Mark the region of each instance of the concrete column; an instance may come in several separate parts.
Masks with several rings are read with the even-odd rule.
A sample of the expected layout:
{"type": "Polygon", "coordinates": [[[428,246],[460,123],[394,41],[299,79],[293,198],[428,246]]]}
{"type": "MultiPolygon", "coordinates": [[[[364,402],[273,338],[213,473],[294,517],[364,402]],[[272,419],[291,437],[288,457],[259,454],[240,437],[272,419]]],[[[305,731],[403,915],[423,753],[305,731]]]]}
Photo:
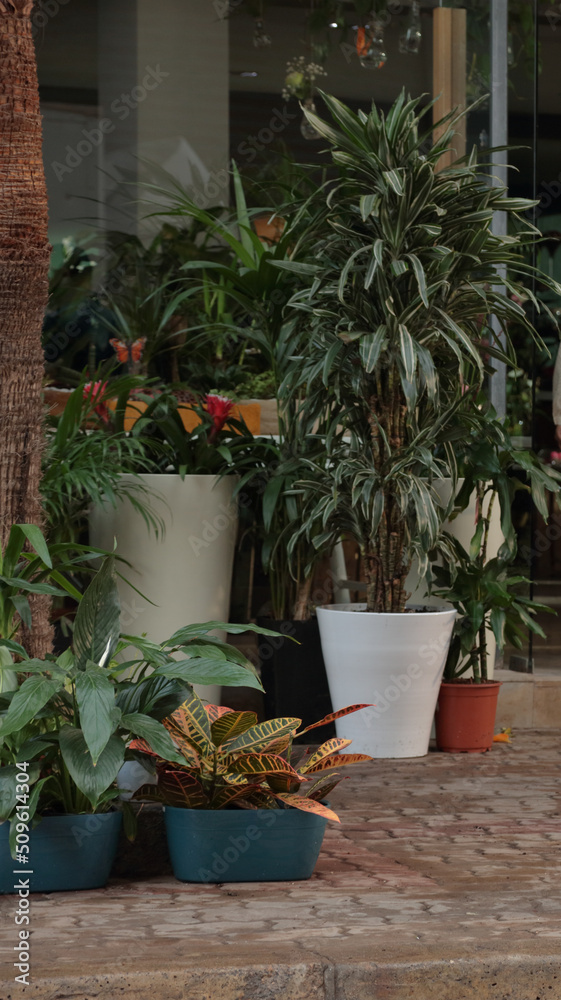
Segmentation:
{"type": "MultiPolygon", "coordinates": [[[[157,183],[165,183],[164,175],[141,162],[150,161],[172,174],[201,205],[226,203],[228,198],[229,116],[229,76],[228,23],[207,0],[120,0],[100,0],[100,46],[99,89],[102,114],[111,120],[113,127],[106,134],[102,155],[102,166],[112,174],[118,173],[133,183],[139,179],[149,179],[157,183]]],[[[103,197],[110,202],[108,223],[124,228],[123,218],[118,222],[118,197],[114,184],[105,178],[102,182],[103,197]]],[[[134,188],[129,188],[130,196],[120,197],[120,205],[135,198],[134,188]]],[[[131,214],[140,217],[149,209],[140,205],[131,214]]]]}

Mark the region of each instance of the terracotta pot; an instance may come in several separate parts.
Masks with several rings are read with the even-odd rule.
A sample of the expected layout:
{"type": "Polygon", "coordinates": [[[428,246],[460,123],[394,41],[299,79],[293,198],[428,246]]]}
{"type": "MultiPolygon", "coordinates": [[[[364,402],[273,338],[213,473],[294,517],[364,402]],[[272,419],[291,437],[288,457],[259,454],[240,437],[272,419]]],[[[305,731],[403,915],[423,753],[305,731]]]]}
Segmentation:
{"type": "Polygon", "coordinates": [[[276,243],[280,240],[286,223],[284,219],[274,214],[274,209],[271,212],[263,215],[254,217],[253,222],[254,230],[261,241],[269,245],[276,243]]]}
{"type": "Polygon", "coordinates": [[[480,753],[488,750],[492,747],[500,682],[490,681],[479,683],[461,682],[443,682],[441,685],[435,714],[437,748],[442,751],[453,753],[480,753]]]}

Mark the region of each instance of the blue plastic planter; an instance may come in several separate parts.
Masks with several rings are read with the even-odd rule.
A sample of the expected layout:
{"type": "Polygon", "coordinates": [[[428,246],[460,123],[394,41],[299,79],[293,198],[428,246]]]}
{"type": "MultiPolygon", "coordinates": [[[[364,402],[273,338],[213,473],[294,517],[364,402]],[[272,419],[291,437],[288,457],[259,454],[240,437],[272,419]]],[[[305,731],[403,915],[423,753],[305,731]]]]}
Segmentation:
{"type": "Polygon", "coordinates": [[[242,809],[212,810],[183,809],[167,806],[165,810],[165,821],[170,855],[175,876],[179,880],[189,882],[202,882],[291,881],[309,878],[314,869],[323,840],[327,819],[292,808],[246,810],[242,809]]]}
{"type": "Polygon", "coordinates": [[[44,892],[100,888],[106,884],[116,854],[122,818],[120,811],[92,815],[69,815],[44,817],[38,825],[29,832],[29,861],[27,865],[20,864],[11,857],[9,847],[9,822],[0,825],[0,894],[17,892],[18,879],[30,878],[30,892],[44,892]],[[16,870],[21,873],[14,876],[16,870]]]}

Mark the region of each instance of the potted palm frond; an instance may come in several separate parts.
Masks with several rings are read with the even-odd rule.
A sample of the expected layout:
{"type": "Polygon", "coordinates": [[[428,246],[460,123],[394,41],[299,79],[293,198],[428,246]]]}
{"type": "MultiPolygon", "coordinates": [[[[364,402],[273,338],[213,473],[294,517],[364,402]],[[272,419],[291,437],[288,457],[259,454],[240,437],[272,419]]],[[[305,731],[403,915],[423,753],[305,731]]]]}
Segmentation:
{"type": "Polygon", "coordinates": [[[343,753],[351,741],[333,738],[312,751],[292,745],[295,738],[366,706],[349,706],[303,729],[299,718],[280,718],[258,723],[255,713],[204,704],[194,694],[163,722],[175,747],[173,756],[166,756],[146,739],[135,739],[130,746],[147,766],[151,763],[157,774],[157,784],[143,786],[134,794],[137,799],[151,799],[164,803],[168,844],[175,876],[180,880],[194,882],[266,881],[310,878],[320,850],[327,820],[340,820],[323,799],[341,781],[337,769],[371,759],[365,754],[343,753]]]}
{"type": "Polygon", "coordinates": [[[326,544],[348,533],[360,546],[366,577],[366,604],[318,608],[322,642],[334,710],[349,701],[376,703],[376,707],[337,724],[338,735],[352,738],[356,749],[377,756],[418,756],[427,752],[432,719],[456,612],[451,608],[407,608],[406,577],[415,556],[423,576],[448,510],[432,484],[450,478],[452,498],[456,492],[455,446],[486,416],[462,403],[466,391],[474,392],[485,383],[489,356],[508,363],[512,358],[507,322],[515,317],[532,337],[536,335],[519,305],[506,295],[496,267],[507,267],[509,290],[531,272],[520,251],[532,235],[521,219],[517,237],[494,235],[490,225],[496,210],[514,217],[530,203],[507,197],[503,186],[490,186],[488,175],[473,155],[443,170],[438,165],[454,134],[454,115],[443,118],[441,137],[431,146],[431,129],[422,130],[428,108],[402,94],[386,115],[376,109],[355,114],[336,99],[323,94],[333,125],[308,112],[311,125],[330,143],[339,174],[318,196],[329,206],[328,219],[318,228],[315,258],[307,267],[309,286],[291,299],[302,318],[301,346],[293,365],[294,393],[307,389],[301,415],[309,432],[316,428],[324,441],[324,460],[309,463],[309,474],[299,487],[305,510],[302,532],[326,544]],[[493,313],[504,330],[504,345],[483,323],[493,313]]]}

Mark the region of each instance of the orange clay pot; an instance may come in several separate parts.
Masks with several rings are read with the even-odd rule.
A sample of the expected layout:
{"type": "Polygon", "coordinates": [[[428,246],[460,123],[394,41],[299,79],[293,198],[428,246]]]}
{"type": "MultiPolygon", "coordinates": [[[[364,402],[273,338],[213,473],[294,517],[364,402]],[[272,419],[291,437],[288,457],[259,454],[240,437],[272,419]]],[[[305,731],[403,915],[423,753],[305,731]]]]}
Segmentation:
{"type": "Polygon", "coordinates": [[[480,753],[488,750],[492,747],[500,682],[488,681],[478,684],[472,681],[461,681],[457,682],[442,682],[439,693],[435,716],[437,749],[451,753],[480,753]]]}

